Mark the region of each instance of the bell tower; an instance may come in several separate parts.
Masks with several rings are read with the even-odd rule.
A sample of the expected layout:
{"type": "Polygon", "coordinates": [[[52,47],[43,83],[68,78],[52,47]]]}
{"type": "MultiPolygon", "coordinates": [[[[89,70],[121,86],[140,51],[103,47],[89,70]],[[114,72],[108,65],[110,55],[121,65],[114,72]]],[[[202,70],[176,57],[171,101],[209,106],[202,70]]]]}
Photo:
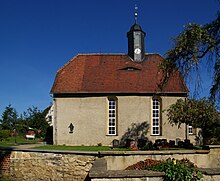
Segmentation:
{"type": "Polygon", "coordinates": [[[143,32],[141,27],[137,22],[138,14],[137,12],[138,8],[135,4],[135,21],[134,25],[129,29],[131,30],[127,33],[128,43],[128,54],[130,58],[136,62],[140,62],[139,63],[143,61],[145,56],[145,50],[144,41],[146,33],[144,31],[143,32]]]}

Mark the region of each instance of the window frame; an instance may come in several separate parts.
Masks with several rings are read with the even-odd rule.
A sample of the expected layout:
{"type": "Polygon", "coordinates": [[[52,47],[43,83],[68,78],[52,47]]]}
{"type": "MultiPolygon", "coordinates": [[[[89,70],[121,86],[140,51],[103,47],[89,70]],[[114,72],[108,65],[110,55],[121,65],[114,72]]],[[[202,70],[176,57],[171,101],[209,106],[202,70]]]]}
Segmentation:
{"type": "Polygon", "coordinates": [[[188,125],[188,133],[189,135],[193,135],[194,134],[193,131],[193,127],[190,125],[188,125]]]}
{"type": "Polygon", "coordinates": [[[110,136],[116,136],[117,134],[117,98],[115,97],[108,97],[107,100],[107,135],[110,136]]]}
{"type": "Polygon", "coordinates": [[[153,97],[151,100],[151,135],[154,136],[160,136],[161,134],[161,99],[157,97],[153,97]]]}

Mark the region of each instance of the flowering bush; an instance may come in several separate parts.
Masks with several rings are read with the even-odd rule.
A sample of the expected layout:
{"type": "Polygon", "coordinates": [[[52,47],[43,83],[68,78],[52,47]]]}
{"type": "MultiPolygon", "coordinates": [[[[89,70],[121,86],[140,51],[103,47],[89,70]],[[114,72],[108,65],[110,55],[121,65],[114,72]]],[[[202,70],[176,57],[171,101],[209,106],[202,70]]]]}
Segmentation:
{"type": "Polygon", "coordinates": [[[194,164],[187,159],[178,160],[172,159],[169,158],[169,159],[158,164],[150,167],[146,167],[145,169],[149,170],[165,172],[165,175],[164,180],[167,181],[194,181],[201,180],[203,177],[202,173],[200,172],[194,164]]]}

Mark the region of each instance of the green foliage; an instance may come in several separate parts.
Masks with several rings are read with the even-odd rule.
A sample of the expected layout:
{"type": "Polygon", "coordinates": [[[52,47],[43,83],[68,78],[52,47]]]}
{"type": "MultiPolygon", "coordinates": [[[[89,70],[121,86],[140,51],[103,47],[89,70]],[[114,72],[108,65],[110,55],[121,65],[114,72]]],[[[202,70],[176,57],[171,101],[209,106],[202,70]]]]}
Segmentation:
{"type": "Polygon", "coordinates": [[[20,119],[19,120],[18,122],[15,126],[16,133],[15,134],[19,136],[23,136],[27,133],[28,129],[28,126],[22,122],[24,121],[20,119]]]}
{"type": "Polygon", "coordinates": [[[48,108],[43,111],[39,110],[38,108],[33,106],[33,107],[28,108],[24,113],[20,115],[20,118],[18,115],[15,109],[11,105],[7,105],[2,115],[2,119],[0,119],[0,124],[1,122],[0,129],[5,130],[10,130],[10,131],[15,133],[18,136],[22,136],[24,137],[27,132],[29,128],[29,127],[33,128],[36,133],[36,136],[39,137],[45,137],[46,133],[46,131],[49,126],[45,118],[48,111],[48,108]]]}
{"type": "Polygon", "coordinates": [[[207,137],[209,138],[208,140],[208,144],[213,144],[217,145],[215,144],[220,144],[220,133],[219,135],[220,131],[220,126],[219,122],[217,122],[215,123],[209,127],[208,126],[207,133],[207,137]]]}
{"type": "Polygon", "coordinates": [[[13,179],[5,176],[4,177],[0,177],[0,181],[15,181],[13,179]]]}
{"type": "Polygon", "coordinates": [[[184,99],[178,99],[176,103],[171,105],[167,111],[167,113],[168,119],[171,124],[175,124],[180,126],[180,124],[184,123],[188,125],[191,125],[195,127],[202,128],[205,126],[209,126],[218,121],[219,117],[218,111],[217,110],[217,106],[212,102],[205,98],[199,100],[191,99],[182,100],[184,99]]]}
{"type": "Polygon", "coordinates": [[[168,119],[170,124],[174,124],[180,126],[182,125],[180,124],[185,124],[190,125],[196,128],[200,128],[202,129],[203,143],[206,144],[207,138],[210,133],[208,129],[212,127],[212,125],[218,123],[219,119],[219,116],[218,109],[213,102],[212,102],[207,99],[204,98],[199,100],[191,99],[185,99],[187,100],[180,99],[174,104],[173,104],[166,110],[167,112],[168,119]]]}
{"type": "Polygon", "coordinates": [[[202,26],[197,24],[193,24],[189,23],[191,24],[186,25],[183,32],[177,37],[173,39],[174,41],[174,48],[168,51],[167,54],[167,60],[172,62],[176,61],[176,65],[185,73],[188,74],[190,69],[194,66],[197,66],[199,62],[204,57],[208,50],[213,51],[214,51],[215,46],[220,42],[216,42],[215,37],[212,36],[208,30],[206,26],[202,26]]]}
{"type": "Polygon", "coordinates": [[[22,144],[20,145],[25,144],[33,144],[39,142],[39,139],[32,140],[28,140],[23,137],[17,137],[19,136],[14,137],[14,136],[12,137],[8,137],[8,138],[1,141],[0,142],[0,146],[10,147],[11,146],[16,146],[22,144]]]}
{"type": "Polygon", "coordinates": [[[160,163],[151,167],[148,167],[145,169],[149,170],[165,172],[165,176],[164,180],[167,181],[178,181],[176,180],[185,181],[195,181],[199,180],[203,177],[201,172],[197,170],[196,166],[191,162],[187,159],[178,160],[172,159],[167,159],[167,160],[160,163]]]}
{"type": "Polygon", "coordinates": [[[0,130],[0,141],[5,140],[10,137],[10,135],[11,131],[9,130],[0,130]]]}
{"type": "Polygon", "coordinates": [[[38,147],[34,148],[37,149],[54,150],[67,150],[84,151],[132,151],[131,149],[127,148],[116,148],[112,149],[111,147],[107,146],[73,146],[57,145],[47,145],[38,147]]]}
{"type": "Polygon", "coordinates": [[[156,149],[153,144],[152,141],[147,141],[146,145],[139,149],[142,150],[152,150],[156,149]]]}
{"type": "Polygon", "coordinates": [[[36,136],[39,137],[45,137],[46,133],[46,131],[49,126],[45,118],[47,113],[46,111],[42,111],[38,109],[39,108],[33,106],[33,107],[28,108],[26,112],[23,113],[23,117],[25,124],[29,127],[33,128],[37,134],[36,136]]]}
{"type": "Polygon", "coordinates": [[[214,75],[213,76],[213,84],[210,90],[211,96],[214,101],[217,95],[220,99],[220,54],[219,50],[220,40],[220,12],[218,12],[216,19],[211,22],[207,24],[203,25],[194,24],[190,23],[184,27],[184,29],[177,37],[173,39],[173,44],[174,42],[173,48],[169,50],[166,54],[166,59],[161,66],[164,72],[164,79],[162,85],[168,80],[173,71],[180,70],[183,76],[185,77],[189,76],[190,72],[195,71],[199,78],[199,66],[205,59],[205,62],[211,65],[210,62],[213,62],[214,67],[212,67],[214,75]]]}
{"type": "Polygon", "coordinates": [[[6,106],[5,110],[2,114],[1,126],[3,128],[1,129],[12,130],[14,129],[16,124],[17,124],[18,118],[17,112],[16,112],[15,108],[14,108],[9,104],[10,105],[6,106]]]}

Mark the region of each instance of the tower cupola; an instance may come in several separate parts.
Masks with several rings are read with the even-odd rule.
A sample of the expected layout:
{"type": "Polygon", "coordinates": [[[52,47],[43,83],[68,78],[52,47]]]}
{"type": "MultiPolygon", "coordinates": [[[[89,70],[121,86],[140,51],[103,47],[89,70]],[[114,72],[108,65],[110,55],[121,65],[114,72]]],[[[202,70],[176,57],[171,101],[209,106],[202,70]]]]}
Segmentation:
{"type": "MultiPolygon", "coordinates": [[[[146,33],[142,30],[141,26],[137,23],[137,17],[138,15],[136,11],[135,13],[135,21],[134,25],[129,29],[131,30],[127,33],[128,43],[128,54],[130,58],[136,62],[142,62],[144,60],[145,54],[145,48],[144,41],[146,33]]],[[[137,10],[137,6],[135,6],[135,10],[137,10]]]]}

